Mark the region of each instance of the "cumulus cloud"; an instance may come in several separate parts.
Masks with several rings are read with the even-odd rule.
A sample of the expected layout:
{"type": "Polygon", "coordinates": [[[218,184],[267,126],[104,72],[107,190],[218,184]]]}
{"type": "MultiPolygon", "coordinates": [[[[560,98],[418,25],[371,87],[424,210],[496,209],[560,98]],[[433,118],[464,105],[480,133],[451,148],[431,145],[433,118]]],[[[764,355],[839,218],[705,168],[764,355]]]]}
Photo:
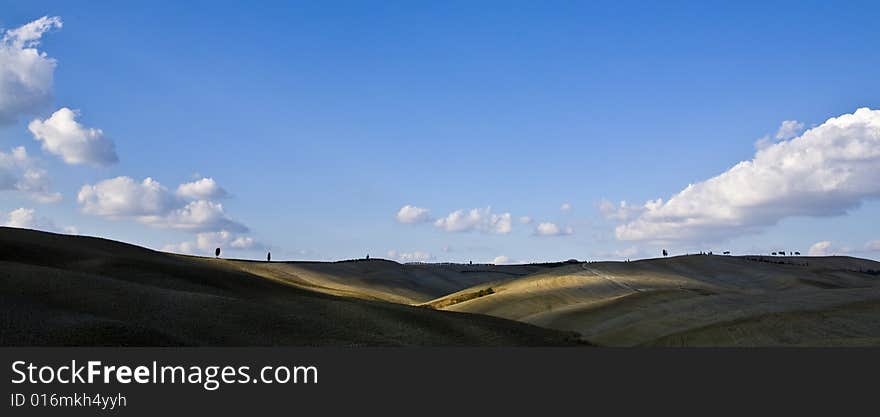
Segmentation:
{"type": "Polygon", "coordinates": [[[449,232],[464,232],[476,230],[486,233],[501,234],[508,234],[512,229],[512,217],[510,213],[493,214],[490,207],[484,208],[475,208],[467,211],[463,210],[457,210],[442,218],[438,219],[434,222],[435,227],[440,228],[449,232]]]}
{"type": "Polygon", "coordinates": [[[430,221],[430,212],[428,209],[409,205],[405,205],[397,212],[396,217],[397,221],[401,223],[408,224],[422,223],[430,221]]]}
{"type": "Polygon", "coordinates": [[[37,49],[43,34],[54,28],[62,28],[61,18],[44,16],[34,21],[17,28],[3,32],[0,41],[0,125],[14,123],[20,115],[35,114],[50,102],[56,61],[37,49]]]}
{"type": "Polygon", "coordinates": [[[33,209],[19,208],[5,214],[5,220],[2,226],[20,228],[35,228],[37,222],[35,216],[35,212],[33,209]]]}
{"type": "Polygon", "coordinates": [[[501,255],[496,257],[495,257],[491,263],[493,264],[500,265],[510,264],[512,262],[510,258],[507,256],[501,255]]]}
{"type": "Polygon", "coordinates": [[[573,228],[567,226],[565,227],[561,227],[551,222],[541,222],[535,229],[534,234],[538,236],[557,236],[570,235],[574,233],[573,228]]]}
{"type": "Polygon", "coordinates": [[[153,226],[186,230],[196,232],[228,230],[242,233],[248,231],[245,226],[232,220],[227,216],[221,203],[208,200],[197,200],[189,201],[171,192],[157,181],[149,177],[140,182],[136,181],[129,177],[121,176],[99,182],[94,185],[84,185],[79,191],[77,199],[84,213],[102,216],[114,219],[134,219],[144,224],[153,226]]]}
{"type": "Polygon", "coordinates": [[[187,199],[198,200],[209,200],[223,198],[229,194],[221,187],[217,183],[214,179],[205,177],[192,182],[184,183],[179,185],[176,192],[177,196],[187,199]]]}
{"type": "Polygon", "coordinates": [[[567,203],[563,203],[560,207],[560,210],[564,212],[570,211],[573,207],[571,204],[566,202],[567,203]]]}
{"type": "Polygon", "coordinates": [[[192,255],[203,254],[207,254],[207,252],[201,253],[198,249],[195,242],[188,241],[184,242],[163,245],[160,250],[164,252],[183,254],[192,255]]]}
{"type": "Polygon", "coordinates": [[[785,120],[780,125],[777,131],[774,135],[766,134],[755,142],[755,148],[761,150],[772,145],[778,141],[791,139],[796,137],[804,130],[804,124],[795,120],[785,120]]]}
{"type": "Polygon", "coordinates": [[[0,191],[15,191],[23,193],[35,201],[45,203],[58,202],[63,198],[60,193],[50,191],[50,181],[47,171],[38,167],[35,159],[29,157],[25,148],[20,146],[7,153],[0,151],[0,191]]]}
{"type": "Polygon", "coordinates": [[[436,258],[429,253],[420,251],[408,252],[399,252],[395,250],[389,250],[387,253],[388,258],[402,262],[427,262],[436,258]]]}
{"type": "Polygon", "coordinates": [[[230,247],[238,249],[255,249],[261,247],[256,240],[251,237],[247,236],[236,236],[230,243],[230,247]]]}
{"type": "Polygon", "coordinates": [[[264,249],[264,246],[251,237],[239,235],[226,229],[214,232],[207,232],[197,233],[195,241],[187,241],[175,244],[165,245],[162,250],[168,252],[172,252],[196,255],[213,254],[216,247],[246,250],[253,250],[264,249]]]}
{"type": "Polygon", "coordinates": [[[836,216],[860,205],[863,201],[880,196],[880,183],[876,174],[880,171],[880,111],[863,108],[852,113],[833,118],[793,139],[781,141],[758,151],[752,160],[741,162],[722,174],[687,187],[667,200],[659,199],[649,201],[640,207],[638,216],[617,226],[615,232],[617,239],[632,241],[715,241],[758,231],[785,218],[795,216],[836,216]]]}
{"type": "Polygon", "coordinates": [[[34,209],[21,207],[13,210],[8,213],[0,213],[0,226],[31,229],[52,232],[62,232],[70,234],[78,234],[77,228],[73,226],[69,226],[62,228],[57,227],[55,223],[50,219],[42,216],[37,216],[34,209]]]}
{"type": "Polygon", "coordinates": [[[105,137],[102,129],[88,128],[76,121],[79,112],[63,107],[44,120],[35,119],[29,123],[28,129],[37,141],[41,142],[43,149],[52,154],[59,156],[68,164],[88,164],[96,166],[106,166],[118,162],[118,158],[113,141],[105,137]]]}
{"type": "Polygon", "coordinates": [[[616,205],[606,199],[600,201],[598,207],[600,212],[605,218],[620,221],[626,221],[638,216],[644,208],[642,207],[630,205],[625,201],[621,201],[618,205],[616,205]]]}
{"type": "Polygon", "coordinates": [[[804,124],[795,120],[784,120],[781,124],[775,136],[776,140],[786,140],[791,139],[799,135],[804,128],[804,124]]]}
{"type": "Polygon", "coordinates": [[[245,226],[228,218],[221,203],[204,200],[196,200],[188,203],[182,207],[174,209],[160,216],[145,216],[140,219],[144,223],[156,226],[195,231],[227,229],[237,232],[247,232],[248,230],[245,226]]]}
{"type": "Polygon", "coordinates": [[[827,256],[832,255],[832,242],[828,241],[822,241],[814,243],[809,249],[807,253],[811,256],[827,256]]]}
{"type": "Polygon", "coordinates": [[[522,216],[517,220],[522,224],[530,224],[534,221],[533,220],[531,217],[527,216],[522,216]]]}
{"type": "MultiPolygon", "coordinates": [[[[508,265],[516,263],[509,257],[508,256],[500,255],[501,256],[497,256],[489,263],[496,265],[508,265]]],[[[526,263],[524,262],[519,262],[522,263],[526,263]]]]}
{"type": "Polygon", "coordinates": [[[162,216],[171,211],[176,202],[166,187],[149,177],[138,183],[130,177],[121,176],[115,178],[104,180],[94,185],[83,185],[78,194],[77,199],[84,213],[115,218],[152,216],[162,216]]]}

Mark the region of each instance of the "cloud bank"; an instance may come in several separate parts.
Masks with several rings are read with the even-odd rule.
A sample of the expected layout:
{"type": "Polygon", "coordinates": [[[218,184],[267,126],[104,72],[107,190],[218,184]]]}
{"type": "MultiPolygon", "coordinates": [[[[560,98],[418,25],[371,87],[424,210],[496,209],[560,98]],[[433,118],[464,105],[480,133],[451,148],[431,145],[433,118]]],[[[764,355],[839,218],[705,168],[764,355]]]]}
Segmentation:
{"type": "Polygon", "coordinates": [[[757,151],[753,159],[741,162],[720,175],[687,187],[667,200],[657,199],[636,207],[626,207],[629,219],[615,228],[615,235],[621,241],[715,241],[759,231],[787,217],[800,216],[838,216],[858,206],[864,201],[880,196],[880,117],[880,111],[862,108],[852,113],[832,118],[794,138],[769,145],[757,151]]]}
{"type": "Polygon", "coordinates": [[[186,196],[182,198],[178,195],[169,191],[166,187],[149,177],[139,183],[126,175],[99,182],[94,185],[84,185],[78,193],[77,200],[84,213],[116,219],[132,219],[151,226],[179,229],[197,232],[227,230],[238,232],[247,232],[247,227],[232,220],[227,216],[221,203],[202,199],[191,199],[186,196]]]}
{"type": "Polygon", "coordinates": [[[157,181],[149,177],[139,182],[129,177],[122,176],[105,180],[93,185],[84,185],[78,193],[77,200],[83,212],[115,220],[133,220],[152,227],[180,230],[196,234],[196,240],[164,246],[165,250],[187,253],[208,253],[217,247],[228,247],[236,249],[259,249],[263,247],[251,237],[242,236],[250,230],[244,225],[230,218],[221,203],[207,199],[202,197],[219,197],[227,195],[212,178],[205,178],[189,183],[181,184],[174,193],[157,181]]]}

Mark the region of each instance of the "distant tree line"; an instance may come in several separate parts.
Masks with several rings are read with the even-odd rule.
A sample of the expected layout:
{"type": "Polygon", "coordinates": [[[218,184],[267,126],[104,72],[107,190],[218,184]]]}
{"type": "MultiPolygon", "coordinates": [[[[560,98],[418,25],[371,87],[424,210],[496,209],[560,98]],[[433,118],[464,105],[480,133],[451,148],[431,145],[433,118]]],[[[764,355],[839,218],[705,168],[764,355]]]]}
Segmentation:
{"type": "Polygon", "coordinates": [[[780,260],[764,257],[750,257],[748,256],[743,258],[744,259],[751,261],[767,263],[776,264],[780,264],[802,266],[807,266],[810,264],[807,262],[796,262],[792,260],[780,260]]]}

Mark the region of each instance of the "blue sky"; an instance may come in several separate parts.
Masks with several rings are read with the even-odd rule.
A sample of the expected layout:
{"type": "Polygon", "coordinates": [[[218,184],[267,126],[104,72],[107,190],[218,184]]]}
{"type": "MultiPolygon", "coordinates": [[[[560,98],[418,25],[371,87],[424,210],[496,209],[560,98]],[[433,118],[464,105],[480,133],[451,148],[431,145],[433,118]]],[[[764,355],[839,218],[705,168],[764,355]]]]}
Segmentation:
{"type": "MultiPolygon", "coordinates": [[[[876,113],[862,113],[841,130],[824,122],[878,105],[878,3],[766,2],[652,4],[621,2],[353,2],[263,3],[259,6],[228,2],[3,2],[0,8],[0,27],[11,31],[45,16],[60,18],[31,47],[54,61],[50,91],[32,105],[5,104],[12,120],[0,125],[0,152],[24,146],[29,166],[43,170],[56,202],[21,187],[0,191],[0,220],[12,224],[16,208],[22,225],[106,237],[163,249],[203,254],[217,244],[231,255],[260,258],[271,249],[275,259],[342,259],[370,255],[405,260],[458,261],[521,261],[655,257],[663,247],[674,253],[703,250],[761,253],[779,249],[833,253],[880,258],[880,191],[870,182],[880,183],[876,113]],[[787,154],[827,155],[856,142],[869,150],[849,159],[795,160],[801,166],[774,174],[758,170],[744,186],[714,185],[665,207],[646,208],[645,202],[673,197],[690,184],[699,184],[756,157],[757,148],[778,146],[761,161],[771,168],[787,154]],[[93,143],[112,144],[119,161],[72,162],[46,146],[72,137],[51,127],[60,108],[72,109],[81,130],[102,129],[93,143]],[[140,200],[108,208],[109,201],[144,196],[137,189],[148,176],[162,185],[161,204],[145,209],[140,200]],[[208,178],[225,191],[195,198],[174,193],[178,185],[208,178]],[[828,176],[802,185],[802,172],[856,172],[826,190],[828,176]],[[207,200],[215,217],[192,220],[186,207],[207,200]],[[406,205],[428,210],[412,222],[395,216],[406,205]],[[132,180],[106,183],[80,201],[83,188],[122,177],[132,180]],[[797,121],[793,133],[776,136],[783,121],[797,121]],[[31,129],[34,118],[45,127],[42,140],[31,129]],[[130,193],[112,197],[124,184],[130,193]],[[633,210],[616,211],[623,200],[633,210]]],[[[9,74],[15,62],[3,54],[9,74]]]]}

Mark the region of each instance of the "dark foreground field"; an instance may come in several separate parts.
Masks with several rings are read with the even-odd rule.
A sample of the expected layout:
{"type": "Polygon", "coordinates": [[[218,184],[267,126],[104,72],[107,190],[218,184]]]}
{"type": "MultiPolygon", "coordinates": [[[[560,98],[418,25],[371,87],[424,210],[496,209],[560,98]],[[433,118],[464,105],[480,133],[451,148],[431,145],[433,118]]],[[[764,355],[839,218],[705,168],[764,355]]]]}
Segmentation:
{"type": "Polygon", "coordinates": [[[53,234],[23,229],[0,228],[0,345],[117,345],[162,346],[197,345],[228,346],[296,345],[349,346],[424,345],[508,346],[571,345],[582,344],[573,333],[547,329],[524,323],[483,315],[438,311],[422,307],[323,293],[250,273],[237,266],[248,263],[171,255],[104,239],[53,234]]]}

